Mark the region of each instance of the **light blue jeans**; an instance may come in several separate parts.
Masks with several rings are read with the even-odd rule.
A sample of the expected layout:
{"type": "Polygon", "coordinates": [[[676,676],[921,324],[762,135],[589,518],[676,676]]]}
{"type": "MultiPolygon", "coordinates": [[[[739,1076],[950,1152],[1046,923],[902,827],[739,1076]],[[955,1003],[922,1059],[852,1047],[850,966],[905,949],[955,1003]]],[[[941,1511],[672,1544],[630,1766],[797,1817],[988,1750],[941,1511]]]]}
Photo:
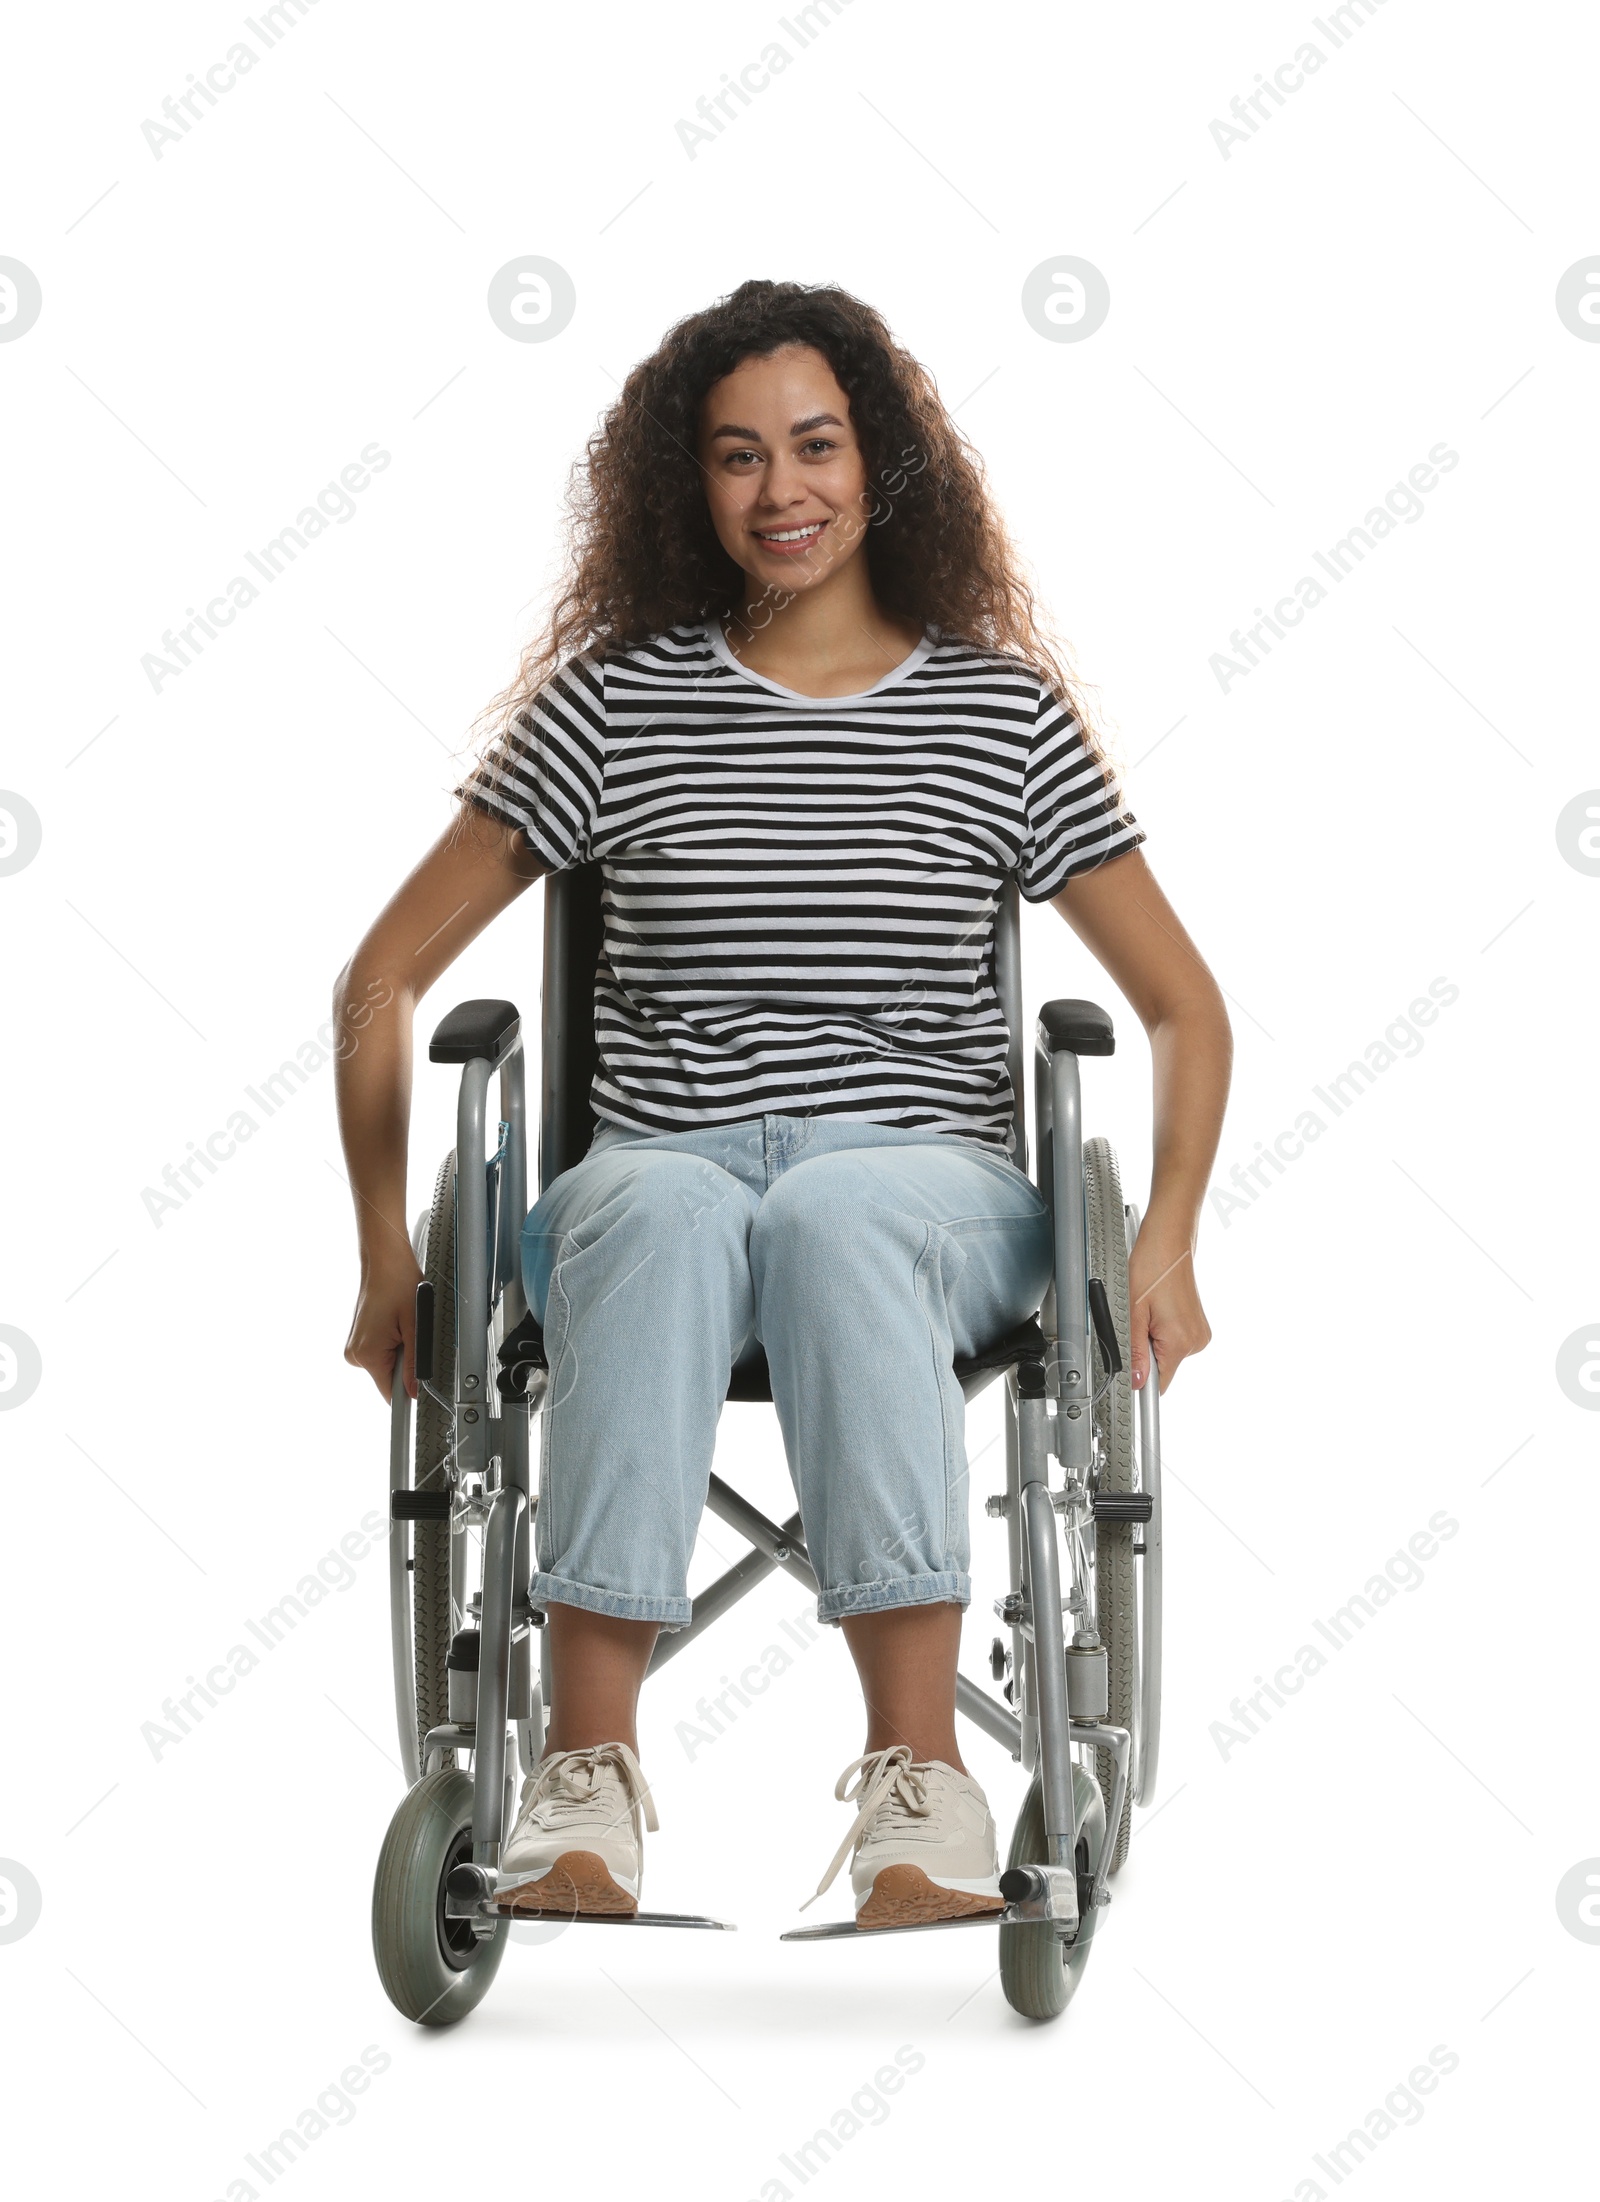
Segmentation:
{"type": "Polygon", "coordinates": [[[554,1181],[527,1216],[521,1247],[528,1300],[543,1321],[550,1376],[544,1411],[532,1598],[679,1629],[691,1616],[686,1577],[708,1488],[717,1423],[734,1363],[763,1347],[825,1621],[902,1605],[971,1601],[963,1395],[951,1368],[956,1355],[981,1351],[1037,1309],[1051,1270],[1052,1236],[1046,1203],[1000,1149],[960,1136],[829,1117],[769,1116],[732,1126],[653,1136],[604,1122],[584,1160],[554,1181]]]}

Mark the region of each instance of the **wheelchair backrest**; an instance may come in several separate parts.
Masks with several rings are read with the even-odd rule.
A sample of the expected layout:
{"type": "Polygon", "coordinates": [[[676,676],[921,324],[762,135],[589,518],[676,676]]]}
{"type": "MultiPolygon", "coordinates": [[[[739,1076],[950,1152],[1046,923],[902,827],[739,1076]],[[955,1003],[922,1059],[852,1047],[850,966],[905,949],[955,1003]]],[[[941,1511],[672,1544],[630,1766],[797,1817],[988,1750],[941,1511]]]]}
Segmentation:
{"type": "MultiPolygon", "coordinates": [[[[539,1152],[539,1190],[585,1156],[597,1122],[589,1098],[598,1063],[593,1011],[595,974],[602,944],[602,865],[597,861],[545,876],[544,935],[541,1011],[541,1098],[539,1152]]],[[[1020,1169],[1027,1167],[1019,902],[1016,878],[1006,877],[997,914],[993,978],[1009,1030],[1008,1062],[1015,1101],[1016,1144],[1013,1157],[1020,1169]]]]}
{"type": "Polygon", "coordinates": [[[543,978],[541,1004],[541,1099],[539,1153],[539,1191],[586,1154],[596,1123],[589,1096],[598,1064],[593,1005],[595,975],[602,942],[602,866],[598,861],[545,876],[543,978]]]}

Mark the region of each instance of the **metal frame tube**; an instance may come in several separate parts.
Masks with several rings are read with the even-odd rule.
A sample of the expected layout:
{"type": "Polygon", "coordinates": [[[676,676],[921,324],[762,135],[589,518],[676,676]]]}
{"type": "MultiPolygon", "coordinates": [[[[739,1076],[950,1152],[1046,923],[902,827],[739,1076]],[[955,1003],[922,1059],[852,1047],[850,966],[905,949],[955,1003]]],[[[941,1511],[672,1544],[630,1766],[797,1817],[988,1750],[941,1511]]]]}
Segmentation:
{"type": "Polygon", "coordinates": [[[1070,1050],[1058,1049],[1048,1056],[1040,1049],[1037,1088],[1041,1112],[1049,1121],[1048,1171],[1055,1240],[1053,1291],[1054,1334],[1050,1356],[1051,1391],[1059,1403],[1055,1434],[1057,1454],[1070,1477],[1086,1477],[1092,1461],[1089,1316],[1087,1293],[1087,1241],[1082,1147],[1081,1090],[1078,1061],[1070,1050]]]}
{"type": "MultiPolygon", "coordinates": [[[[1021,1489],[1017,1374],[1014,1369],[1006,1374],[1006,1478],[1009,1579],[1013,1593],[1026,1592],[1025,1537],[1021,1489]]],[[[1013,1701],[1018,1717],[1018,1757],[1030,1773],[1037,1763],[1038,1718],[1031,1663],[1024,1630],[1014,1623],[1011,1629],[1013,1701]]]]}
{"type": "Polygon", "coordinates": [[[959,1671],[956,1678],[956,1709],[1003,1747],[1014,1760],[1021,1758],[1021,1727],[1017,1716],[959,1671]]]}
{"type": "MultiPolygon", "coordinates": [[[[709,1480],[707,1507],[756,1548],[753,1552],[718,1579],[694,1601],[690,1625],[671,1636],[659,1638],[647,1674],[652,1673],[776,1566],[814,1591],[819,1586],[803,1540],[798,1513],[781,1525],[775,1524],[714,1474],[709,1480]],[[701,1615],[706,1600],[718,1599],[716,1609],[701,1615]]],[[[1020,1755],[1020,1726],[1015,1716],[964,1675],[957,1674],[956,1708],[1016,1757],[1020,1755]]]]}
{"type": "Polygon", "coordinates": [[[791,1575],[815,1591],[819,1586],[802,1537],[772,1522],[715,1474],[710,1477],[706,1503],[710,1510],[791,1575]]]}
{"type": "Polygon", "coordinates": [[[483,1476],[488,1462],[488,1321],[486,1160],[484,1146],[487,1091],[492,1067],[486,1058],[476,1058],[463,1067],[457,1114],[456,1173],[456,1289],[455,1452],[459,1471],[483,1476]]]}
{"type": "Polygon", "coordinates": [[[1019,1403],[1021,1492],[1027,1553],[1030,1664],[1034,1669],[1038,1719],[1039,1770],[1048,1864],[1067,1865],[1073,1861],[1076,1833],[1070,1758],[1071,1723],[1068,1705],[1055,1511],[1047,1482],[1048,1456],[1045,1398],[1024,1396],[1019,1403]]]}
{"type": "Polygon", "coordinates": [[[1099,1721],[1073,1723],[1073,1741],[1112,1752],[1115,1762],[1111,1807],[1107,1816],[1105,1836],[1090,1898],[1091,1907],[1109,1902],[1106,1886],[1130,1777],[1132,1738],[1126,1728],[1099,1721]]]}
{"type": "Polygon", "coordinates": [[[514,1562],[518,1532],[527,1507],[526,1492],[508,1483],[493,1498],[485,1535],[473,1781],[473,1863],[497,1870],[506,1808],[505,1760],[511,1641],[514,1606],[514,1562]]]}
{"type": "Polygon", "coordinates": [[[491,1441],[500,1458],[502,1487],[522,1491],[527,1502],[519,1515],[513,1555],[513,1612],[524,1609],[532,1570],[532,1500],[530,1483],[531,1413],[525,1402],[508,1400],[501,1403],[500,1416],[491,1424],[491,1441]]]}
{"type": "Polygon", "coordinates": [[[516,1327],[527,1311],[521,1256],[521,1230],[528,1211],[526,1063],[519,1039],[500,1065],[500,1112],[509,1129],[507,1152],[501,1178],[501,1213],[509,1241],[507,1270],[502,1298],[503,1326],[507,1333],[516,1327]]]}
{"type": "MultiPolygon", "coordinates": [[[[525,1059],[519,1037],[500,1065],[500,1105],[508,1130],[500,1189],[502,1228],[509,1233],[509,1264],[501,1298],[499,1333],[501,1340],[521,1322],[528,1309],[522,1271],[522,1230],[528,1207],[526,1077],[525,1059]]],[[[532,1536],[531,1425],[536,1400],[501,1400],[495,1385],[495,1417],[491,1427],[491,1450],[499,1453],[502,1482],[528,1494],[528,1506],[519,1518],[514,1560],[515,1605],[522,1606],[532,1571],[532,1536]]]]}
{"type": "Polygon", "coordinates": [[[774,1572],[780,1564],[766,1553],[755,1549],[721,1575],[692,1601],[691,1619],[682,1629],[658,1635],[646,1672],[647,1679],[727,1611],[754,1586],[774,1572]]]}

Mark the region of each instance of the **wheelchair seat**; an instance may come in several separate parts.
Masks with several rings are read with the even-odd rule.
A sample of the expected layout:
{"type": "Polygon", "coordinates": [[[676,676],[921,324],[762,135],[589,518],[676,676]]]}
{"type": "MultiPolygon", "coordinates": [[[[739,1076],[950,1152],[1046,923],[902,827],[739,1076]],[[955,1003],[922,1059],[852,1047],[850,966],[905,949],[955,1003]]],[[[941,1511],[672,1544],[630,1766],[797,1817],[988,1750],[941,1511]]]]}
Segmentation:
{"type": "MultiPolygon", "coordinates": [[[[970,1399],[1001,1373],[1015,1366],[1044,1364],[1046,1345],[1037,1317],[1030,1317],[980,1353],[955,1358],[954,1370],[965,1397],[970,1399]]],[[[525,1399],[534,1371],[548,1368],[541,1326],[530,1309],[499,1349],[500,1376],[499,1386],[502,1398],[525,1399]]],[[[770,1403],[773,1398],[765,1353],[758,1347],[738,1362],[731,1373],[727,1398],[734,1402],[770,1403]]]]}

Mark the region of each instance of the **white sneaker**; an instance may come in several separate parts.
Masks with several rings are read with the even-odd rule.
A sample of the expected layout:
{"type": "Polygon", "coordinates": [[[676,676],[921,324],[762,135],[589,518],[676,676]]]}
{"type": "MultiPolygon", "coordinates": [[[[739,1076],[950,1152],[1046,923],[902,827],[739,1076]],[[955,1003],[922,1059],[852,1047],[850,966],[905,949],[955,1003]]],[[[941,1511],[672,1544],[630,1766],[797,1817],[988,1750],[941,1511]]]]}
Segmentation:
{"type": "Polygon", "coordinates": [[[854,1843],[852,1874],[857,1927],[864,1929],[922,1924],[1002,1909],[996,1831],[984,1794],[975,1779],[938,1760],[914,1762],[909,1746],[899,1745],[857,1758],[840,1777],[834,1794],[842,1801],[861,1801],[857,1817],[809,1904],[828,1889],[854,1843]]]}
{"type": "Polygon", "coordinates": [[[518,1913],[574,1913],[631,1914],[637,1910],[642,1874],[642,1821],[653,1832],[658,1823],[648,1787],[634,1753],[624,1743],[614,1742],[546,1757],[523,1785],[521,1811],[502,1853],[500,1905],[518,1913]]]}

